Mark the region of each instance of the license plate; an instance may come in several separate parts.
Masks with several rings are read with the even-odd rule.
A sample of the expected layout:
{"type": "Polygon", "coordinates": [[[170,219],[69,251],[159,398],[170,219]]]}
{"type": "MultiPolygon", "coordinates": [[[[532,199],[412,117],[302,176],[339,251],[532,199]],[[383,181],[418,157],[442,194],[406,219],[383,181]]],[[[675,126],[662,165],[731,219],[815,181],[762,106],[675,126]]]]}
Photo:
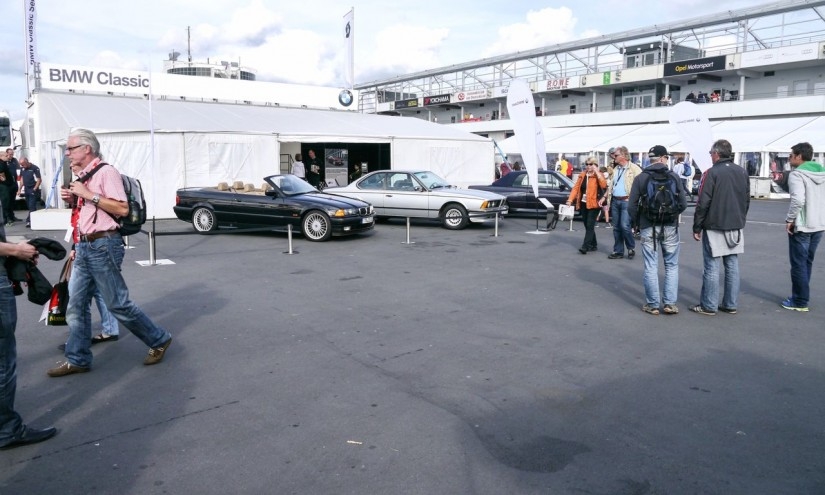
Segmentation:
{"type": "Polygon", "coordinates": [[[362,224],[368,224],[373,222],[373,217],[369,216],[371,217],[368,217],[362,218],[362,224]]]}

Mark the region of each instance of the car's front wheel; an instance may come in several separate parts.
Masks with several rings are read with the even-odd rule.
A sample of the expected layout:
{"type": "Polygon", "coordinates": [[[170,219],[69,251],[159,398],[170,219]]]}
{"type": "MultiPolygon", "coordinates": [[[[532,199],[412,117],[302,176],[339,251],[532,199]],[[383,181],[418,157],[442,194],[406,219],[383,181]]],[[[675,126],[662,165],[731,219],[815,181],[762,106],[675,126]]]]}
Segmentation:
{"type": "Polygon", "coordinates": [[[469,222],[469,217],[465,208],[459,204],[449,204],[443,208],[441,216],[442,224],[444,228],[452,230],[459,230],[465,228],[469,222]]]}
{"type": "Polygon", "coordinates": [[[327,214],[319,211],[311,211],[304,216],[302,223],[302,233],[306,239],[316,242],[325,241],[331,237],[332,231],[331,222],[327,214]]]}
{"type": "Polygon", "coordinates": [[[196,231],[203,233],[214,231],[217,227],[217,223],[214,211],[205,207],[197,207],[193,213],[192,220],[193,225],[196,231]]]}

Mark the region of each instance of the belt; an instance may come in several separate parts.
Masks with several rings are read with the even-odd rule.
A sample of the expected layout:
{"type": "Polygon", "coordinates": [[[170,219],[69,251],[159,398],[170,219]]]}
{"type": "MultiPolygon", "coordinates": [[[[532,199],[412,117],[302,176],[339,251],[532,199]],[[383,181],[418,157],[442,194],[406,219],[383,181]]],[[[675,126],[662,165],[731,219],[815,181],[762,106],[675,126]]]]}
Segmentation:
{"type": "Polygon", "coordinates": [[[623,200],[628,200],[629,196],[613,196],[613,199],[618,200],[625,201],[623,200]]]}
{"type": "Polygon", "coordinates": [[[97,232],[86,234],[80,234],[80,241],[89,242],[102,238],[111,236],[117,234],[117,230],[113,230],[109,231],[105,231],[97,232]]]}

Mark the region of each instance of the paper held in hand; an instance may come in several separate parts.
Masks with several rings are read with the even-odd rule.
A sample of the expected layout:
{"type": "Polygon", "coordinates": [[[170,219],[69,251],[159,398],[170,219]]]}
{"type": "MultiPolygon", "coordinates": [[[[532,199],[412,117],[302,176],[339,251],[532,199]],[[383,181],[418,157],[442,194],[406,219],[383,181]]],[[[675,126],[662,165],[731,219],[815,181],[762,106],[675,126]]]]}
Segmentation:
{"type": "Polygon", "coordinates": [[[570,205],[561,204],[559,207],[559,220],[568,220],[574,218],[575,210],[574,206],[570,205]]]}

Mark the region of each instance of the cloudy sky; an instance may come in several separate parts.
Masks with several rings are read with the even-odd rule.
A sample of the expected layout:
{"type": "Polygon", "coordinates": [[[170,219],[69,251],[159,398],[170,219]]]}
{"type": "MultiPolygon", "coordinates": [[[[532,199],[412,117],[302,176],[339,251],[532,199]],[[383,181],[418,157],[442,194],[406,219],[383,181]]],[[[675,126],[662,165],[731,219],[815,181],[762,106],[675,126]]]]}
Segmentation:
{"type": "MultiPolygon", "coordinates": [[[[144,0],[134,2],[111,0],[38,0],[38,49],[41,62],[159,71],[169,52],[175,50],[187,56],[187,27],[191,27],[191,52],[194,60],[232,60],[257,70],[259,80],[343,87],[342,27],[344,14],[355,7],[355,78],[357,84],[495,55],[515,52],[602,34],[607,34],[752,6],[752,1],[729,0],[723,4],[709,0],[634,1],[588,0],[561,3],[521,0],[498,1],[466,0],[400,2],[371,0],[310,0],[291,2],[280,0],[144,0]]],[[[26,85],[24,76],[23,0],[0,0],[5,27],[0,32],[0,109],[8,110],[14,119],[24,118],[26,85]]]]}

